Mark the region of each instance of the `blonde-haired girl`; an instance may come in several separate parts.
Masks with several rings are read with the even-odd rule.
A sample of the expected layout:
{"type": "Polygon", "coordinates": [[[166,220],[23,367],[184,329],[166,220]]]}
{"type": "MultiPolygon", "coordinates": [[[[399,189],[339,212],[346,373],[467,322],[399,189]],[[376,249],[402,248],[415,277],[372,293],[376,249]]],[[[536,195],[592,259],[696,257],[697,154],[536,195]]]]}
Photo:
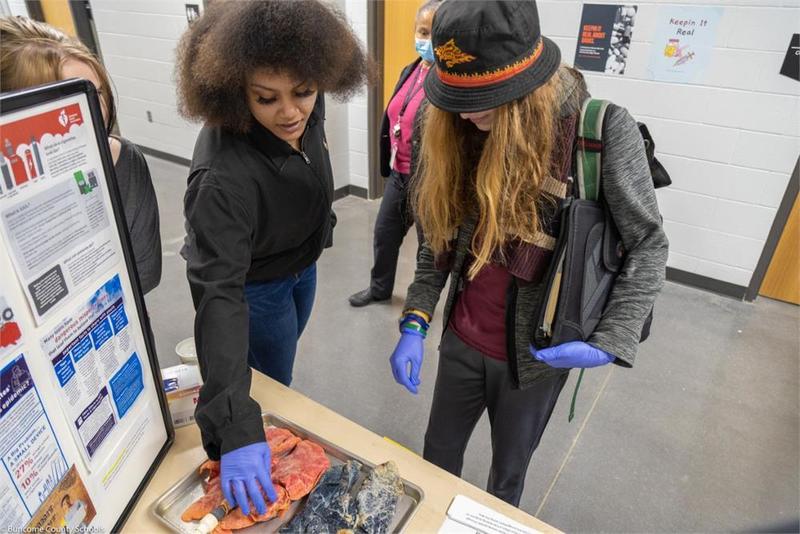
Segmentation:
{"type": "Polygon", "coordinates": [[[116,120],[116,109],[109,76],[100,62],[85,45],[44,23],[21,17],[0,17],[0,91],[6,92],[71,78],[82,78],[91,81],[98,92],[124,211],[143,292],[147,293],[160,283],[162,261],[159,216],[156,195],[146,160],[137,146],[128,140],[111,134],[116,120]]]}
{"type": "Polygon", "coordinates": [[[571,191],[576,126],[587,90],[579,72],[561,66],[558,47],[540,33],[536,2],[447,0],[434,16],[432,41],[437,61],[424,86],[431,106],[426,110],[419,154],[412,158],[413,206],[425,237],[401,321],[401,338],[390,360],[395,380],[414,394],[419,390],[424,338],[448,276],[451,284],[444,311],[444,332],[439,349],[439,364],[423,457],[456,475],[461,473],[464,451],[475,424],[486,408],[491,423],[492,459],[487,491],[518,506],[530,457],[539,443],[570,369],[613,364],[632,366],[643,326],[664,278],[667,249],[645,151],[636,123],[626,110],[612,105],[606,117],[603,154],[603,196],[628,252],[598,326],[586,342],[573,342],[538,350],[533,346],[535,317],[543,302],[543,278],[552,257],[558,231],[558,208],[571,191]]]}

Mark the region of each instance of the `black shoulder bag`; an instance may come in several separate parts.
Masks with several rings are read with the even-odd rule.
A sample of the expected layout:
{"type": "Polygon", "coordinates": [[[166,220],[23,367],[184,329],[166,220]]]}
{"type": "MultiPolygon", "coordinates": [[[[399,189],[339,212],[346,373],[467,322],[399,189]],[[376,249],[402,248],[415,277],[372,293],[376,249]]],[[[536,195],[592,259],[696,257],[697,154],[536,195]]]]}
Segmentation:
{"type": "MultiPolygon", "coordinates": [[[[611,102],[589,98],[583,103],[578,128],[575,194],[566,201],[561,213],[560,232],[546,279],[545,299],[538,313],[534,342],[538,349],[573,341],[585,341],[590,337],[600,320],[615,280],[624,263],[625,252],[621,238],[602,195],[602,138],[604,117],[611,102]]],[[[654,157],[655,146],[645,125],[639,123],[655,187],[663,187],[671,183],[668,173],[654,157]]],[[[569,421],[573,419],[577,394],[585,369],[581,369],[571,403],[569,421]]],[[[640,342],[648,338],[652,319],[652,309],[643,326],[640,342]]]]}

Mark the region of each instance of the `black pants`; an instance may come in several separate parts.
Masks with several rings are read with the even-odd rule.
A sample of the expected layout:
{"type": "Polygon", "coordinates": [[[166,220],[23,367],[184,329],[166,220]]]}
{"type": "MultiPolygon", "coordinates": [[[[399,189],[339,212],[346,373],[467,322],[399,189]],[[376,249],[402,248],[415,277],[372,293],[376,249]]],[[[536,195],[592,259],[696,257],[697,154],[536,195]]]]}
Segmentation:
{"type": "Polygon", "coordinates": [[[438,372],[429,422],[425,437],[423,458],[460,477],[465,449],[472,432],[484,409],[488,409],[491,427],[492,461],[487,486],[488,492],[517,507],[524,487],[525,475],[533,453],[539,443],[567,377],[567,373],[543,381],[527,389],[513,389],[507,362],[487,357],[463,343],[449,328],[443,336],[440,348],[438,372]]]}
{"type": "MultiPolygon", "coordinates": [[[[408,175],[401,174],[393,170],[386,182],[385,188],[374,229],[374,263],[371,273],[370,289],[375,298],[383,299],[391,296],[394,284],[400,247],[406,234],[414,222],[408,202],[408,175]]],[[[418,237],[421,244],[422,239],[421,232],[417,229],[418,237]]]]}

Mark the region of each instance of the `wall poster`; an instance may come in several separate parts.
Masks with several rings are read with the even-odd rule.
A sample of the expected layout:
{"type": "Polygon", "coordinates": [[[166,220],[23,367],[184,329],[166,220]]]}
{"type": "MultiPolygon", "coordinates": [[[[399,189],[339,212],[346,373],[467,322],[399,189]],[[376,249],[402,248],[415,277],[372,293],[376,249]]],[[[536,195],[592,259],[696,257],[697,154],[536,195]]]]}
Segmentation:
{"type": "Polygon", "coordinates": [[[91,129],[92,123],[86,121],[81,105],[75,104],[25,117],[4,125],[2,167],[6,188],[0,194],[4,201],[0,216],[0,231],[8,244],[12,262],[26,290],[26,294],[38,324],[55,311],[68,296],[89,285],[96,276],[119,260],[112,236],[117,230],[112,227],[98,175],[100,162],[87,149],[88,144],[95,142],[91,129]]]}
{"type": "Polygon", "coordinates": [[[49,417],[44,409],[39,391],[34,381],[24,355],[20,354],[5,365],[0,371],[0,517],[19,520],[19,524],[25,524],[45,500],[67,470],[67,464],[59,441],[55,434],[49,417]]]}
{"type": "Polygon", "coordinates": [[[84,80],[70,80],[0,95],[0,338],[0,527],[9,532],[118,532],[152,474],[174,439],[141,289],[132,266],[132,254],[101,110],[94,85],[84,80]]]}
{"type": "Polygon", "coordinates": [[[92,295],[87,301],[73,311],[41,340],[42,348],[53,367],[53,387],[59,398],[59,403],[70,425],[76,441],[82,444],[81,453],[91,470],[95,464],[106,441],[118,431],[118,424],[134,404],[144,388],[141,362],[137,353],[137,348],[128,326],[129,322],[119,276],[115,275],[92,295]]]}
{"type": "Polygon", "coordinates": [[[723,8],[717,7],[666,6],[660,7],[657,17],[656,31],[653,39],[648,74],[650,79],[661,81],[682,82],[686,83],[698,81],[709,64],[723,8]]]}
{"type": "Polygon", "coordinates": [[[633,30],[637,9],[637,5],[590,4],[584,4],[574,62],[575,67],[581,70],[623,75],[626,67],[631,44],[633,30]]]}
{"type": "Polygon", "coordinates": [[[97,531],[99,534],[99,529],[89,529],[92,521],[96,515],[96,509],[87,489],[74,464],[42,505],[26,527],[26,532],[63,532],[70,533],[75,532],[84,533],[97,531]]]}
{"type": "Polygon", "coordinates": [[[800,34],[793,34],[789,44],[785,58],[780,71],[780,74],[796,80],[800,81],[800,34]]]}

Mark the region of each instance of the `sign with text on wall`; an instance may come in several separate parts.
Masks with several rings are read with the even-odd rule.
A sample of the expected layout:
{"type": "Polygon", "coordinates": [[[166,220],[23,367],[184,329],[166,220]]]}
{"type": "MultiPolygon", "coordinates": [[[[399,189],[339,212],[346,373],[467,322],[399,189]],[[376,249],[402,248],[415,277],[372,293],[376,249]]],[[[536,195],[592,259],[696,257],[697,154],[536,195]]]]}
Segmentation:
{"type": "Polygon", "coordinates": [[[719,7],[672,6],[668,5],[660,7],[657,17],[656,31],[653,38],[648,73],[648,77],[653,80],[673,82],[698,82],[710,63],[716,38],[716,33],[724,10],[719,7]]]}
{"type": "Polygon", "coordinates": [[[783,75],[796,80],[800,81],[800,34],[793,34],[790,41],[780,72],[783,75]]]}
{"type": "Polygon", "coordinates": [[[590,4],[584,4],[581,20],[574,62],[575,67],[582,70],[622,75],[625,71],[630,50],[635,19],[638,7],[634,5],[590,4]]]}
{"type": "Polygon", "coordinates": [[[0,526],[17,531],[104,532],[118,530],[172,441],[173,433],[138,279],[96,91],[89,82],[73,80],[0,95],[0,296],[0,526]]]}

